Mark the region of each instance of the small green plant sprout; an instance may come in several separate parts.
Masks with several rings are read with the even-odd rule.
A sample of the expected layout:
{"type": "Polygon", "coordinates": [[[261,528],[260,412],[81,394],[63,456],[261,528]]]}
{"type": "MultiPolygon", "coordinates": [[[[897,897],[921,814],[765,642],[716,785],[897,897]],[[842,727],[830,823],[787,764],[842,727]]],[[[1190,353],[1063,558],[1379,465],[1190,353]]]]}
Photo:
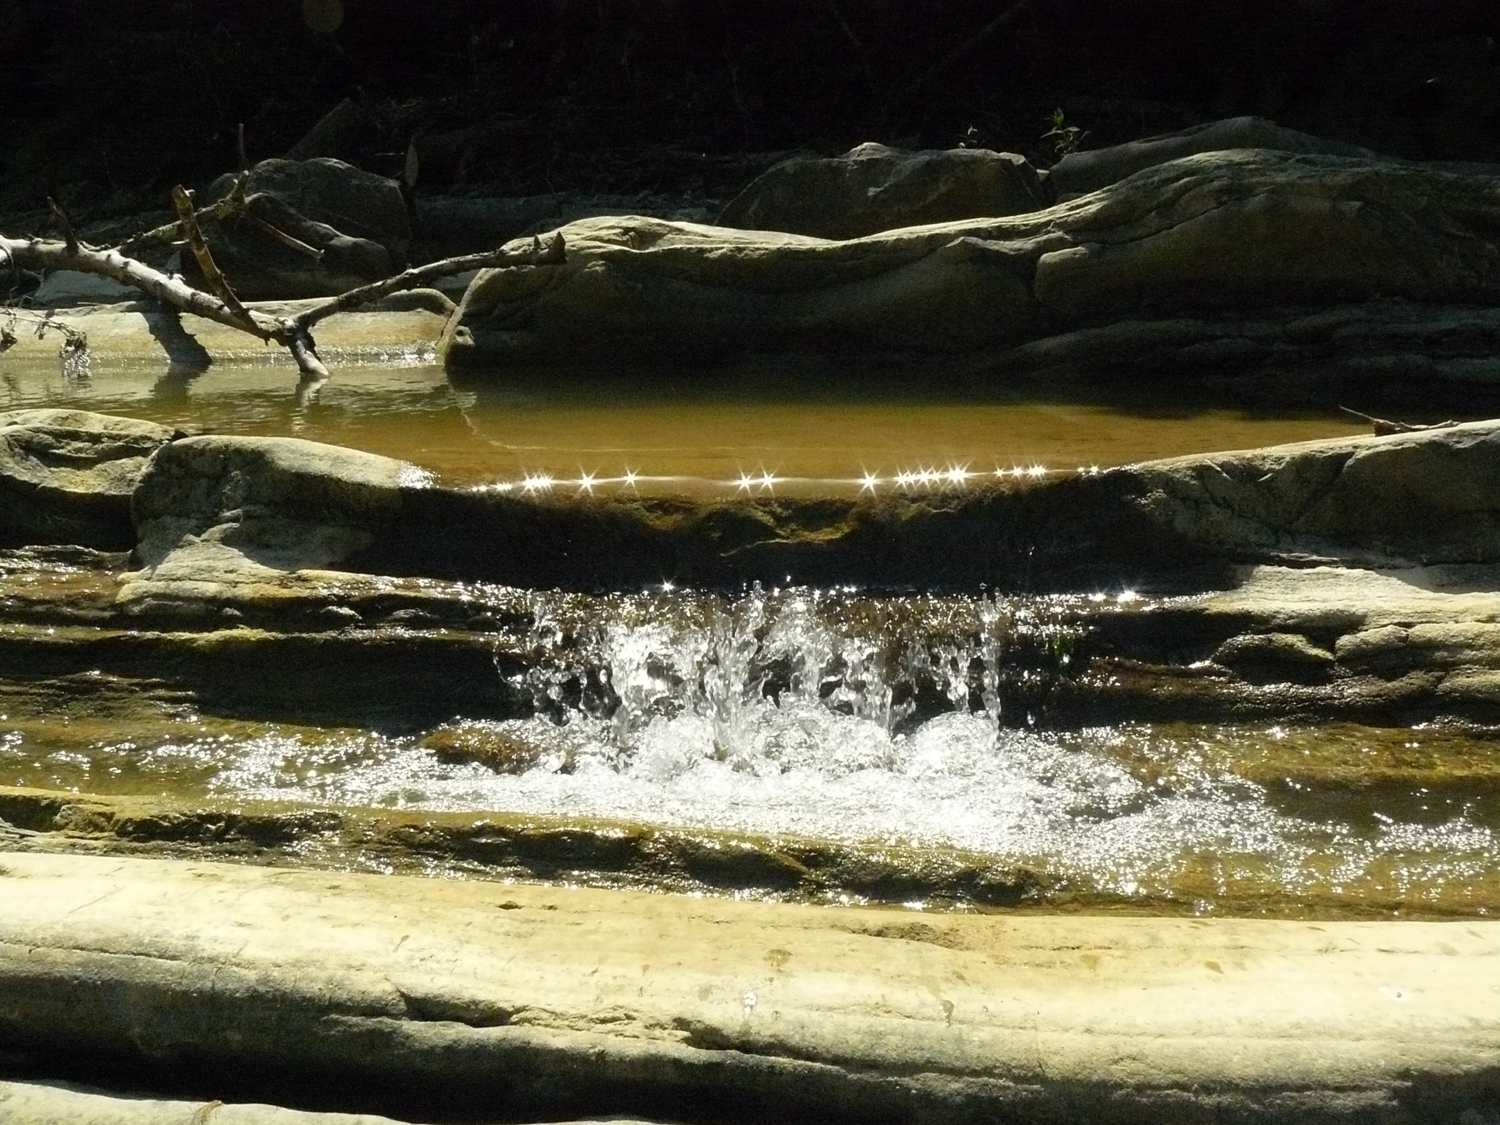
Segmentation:
{"type": "Polygon", "coordinates": [[[1042,136],[1043,140],[1052,139],[1055,157],[1059,159],[1078,150],[1081,143],[1088,135],[1087,131],[1078,126],[1068,123],[1063,108],[1054,108],[1049,119],[1052,128],[1042,136]]]}

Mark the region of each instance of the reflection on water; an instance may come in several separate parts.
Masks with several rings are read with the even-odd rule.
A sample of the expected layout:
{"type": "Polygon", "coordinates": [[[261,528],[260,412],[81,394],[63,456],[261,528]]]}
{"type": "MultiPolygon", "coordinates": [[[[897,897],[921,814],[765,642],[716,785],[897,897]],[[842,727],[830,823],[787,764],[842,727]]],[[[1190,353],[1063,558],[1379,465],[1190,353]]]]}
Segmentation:
{"type": "Polygon", "coordinates": [[[743,378],[702,383],[682,376],[589,380],[573,377],[459,389],[430,361],[341,367],[313,393],[285,366],[217,363],[205,370],[96,365],[90,380],[67,379],[56,364],[0,359],[0,409],[67,405],[212,432],[289,435],[348,445],[415,462],[454,482],[518,481],[541,475],[570,480],[640,475],[637,487],[676,491],[709,480],[734,493],[746,479],[757,492],[765,474],[781,478],[776,491],[858,489],[867,475],[988,473],[1040,465],[1063,469],[1362,432],[1361,424],[1332,410],[1309,416],[1260,416],[1224,409],[1156,411],[1137,400],[1131,412],[1098,404],[1026,401],[989,388],[936,386],[929,377],[903,384],[889,380],[743,378]]]}
{"type": "MultiPolygon", "coordinates": [[[[0,781],[10,784],[287,800],[333,806],[548,814],[838,840],[957,848],[1045,870],[1081,892],[1199,900],[1203,911],[1224,900],[1350,902],[1398,910],[1484,912],[1500,907],[1500,776],[1490,742],[1446,730],[1176,725],[1051,732],[999,723],[997,686],[1019,628],[1047,631],[1046,616],[974,598],[872,600],[841,592],[752,590],[737,600],[681,593],[566,602],[535,596],[529,637],[534,662],[513,681],[534,701],[532,716],[502,721],[457,720],[421,737],[223,721],[167,713],[124,732],[101,720],[77,723],[15,713],[0,720],[0,781]]],[[[1051,652],[1066,660],[1066,637],[1051,634],[1051,652]]]]}

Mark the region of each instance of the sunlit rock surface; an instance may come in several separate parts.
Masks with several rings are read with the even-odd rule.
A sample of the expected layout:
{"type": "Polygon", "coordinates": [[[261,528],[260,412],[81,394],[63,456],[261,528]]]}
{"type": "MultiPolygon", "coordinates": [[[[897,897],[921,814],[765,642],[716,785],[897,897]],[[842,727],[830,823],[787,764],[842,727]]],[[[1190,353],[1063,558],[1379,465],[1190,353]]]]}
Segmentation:
{"type": "Polygon", "coordinates": [[[181,433],[155,424],[84,411],[61,409],[33,409],[0,413],[0,546],[43,543],[122,549],[135,541],[130,516],[130,499],[152,453],[181,433]]]}
{"type": "MultiPolygon", "coordinates": [[[[719,361],[754,353],[799,352],[963,358],[1001,370],[1035,366],[1014,349],[1101,325],[1115,325],[1115,340],[1126,352],[1135,339],[1160,342],[1156,324],[1187,316],[1280,310],[1272,320],[1381,299],[1411,302],[1431,311],[1493,305],[1500,294],[1500,252],[1486,233],[1500,217],[1497,180],[1393,161],[1253,149],[1200,153],[1157,165],[1064,204],[1026,214],[913,227],[842,241],[642,219],[600,218],[567,225],[568,262],[555,269],[488,271],[474,280],[444,338],[445,361],[456,370],[522,362],[719,361]]],[[[1431,342],[1373,348],[1376,355],[1441,354],[1445,349],[1431,342]]],[[[1199,346],[1195,370],[1218,370],[1218,358],[1198,339],[1175,350],[1199,346]]],[[[1229,322],[1202,331],[1213,339],[1233,341],[1244,335],[1229,322]]],[[[1358,356],[1373,350],[1368,338],[1350,345],[1358,356]]],[[[1249,369],[1278,369],[1276,356],[1249,369]]],[[[1469,375],[1494,378],[1483,364],[1469,375]]]]}
{"type": "Polygon", "coordinates": [[[11,1049],[128,1059],[138,1083],[189,1066],[226,1075],[303,1076],[349,1105],[405,1104],[415,1113],[542,1119],[626,1109],[677,1120],[701,1119],[708,1107],[764,1108],[783,1121],[823,1121],[843,1115],[918,1121],[1189,1122],[1239,1116],[1264,1122],[1466,1120],[1491,1106],[1493,1073],[1500,1062],[1495,923],[1271,923],[1243,920],[920,915],[319,872],[198,863],[7,854],[0,869],[0,1021],[11,1049]]]}

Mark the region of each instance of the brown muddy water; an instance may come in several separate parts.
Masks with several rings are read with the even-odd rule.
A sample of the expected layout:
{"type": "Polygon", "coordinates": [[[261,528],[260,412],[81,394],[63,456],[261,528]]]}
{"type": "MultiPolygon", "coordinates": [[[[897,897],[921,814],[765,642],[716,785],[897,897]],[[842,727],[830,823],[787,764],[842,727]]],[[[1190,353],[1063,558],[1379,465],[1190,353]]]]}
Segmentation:
{"type": "MultiPolygon", "coordinates": [[[[564,818],[582,825],[630,824],[975,855],[1045,873],[1052,901],[1149,906],[1167,901],[1204,913],[1449,916],[1500,911],[1500,772],[1493,731],[1272,724],[1150,725],[1051,731],[999,712],[989,688],[1007,658],[989,630],[998,610],[982,598],[923,598],[918,608],[849,591],[752,590],[728,599],[682,591],[600,598],[579,610],[590,623],[564,643],[544,592],[532,595],[523,644],[539,659],[512,687],[535,707],[504,721],[457,714],[437,728],[330,727],[215,714],[165,690],[118,681],[105,692],[86,666],[49,681],[0,680],[0,784],[76,792],[453,817],[495,814],[564,818]]],[[[65,375],[56,364],[0,360],[0,408],[73,407],[148,419],[196,431],[301,436],[406,459],[455,484],[735,492],[950,488],[993,472],[1050,471],[1365,432],[1331,407],[1298,413],[1012,398],[976,388],[805,381],[578,380],[460,388],[421,356],[375,366],[338,366],[331,381],[309,388],[283,365],[219,364],[199,374],[105,364],[65,375]]],[[[11,582],[101,593],[117,576],[24,559],[7,567],[11,582]]]]}
{"type": "Polygon", "coordinates": [[[970,385],[907,384],[840,378],[738,377],[704,386],[688,376],[587,379],[571,376],[551,382],[454,387],[441,368],[419,357],[375,366],[337,366],[330,381],[308,388],[285,365],[217,364],[198,374],[95,361],[86,375],[65,375],[57,363],[0,359],[0,409],[67,407],[119,414],[204,432],[293,436],[351,446],[416,463],[452,483],[684,492],[809,492],[949,488],[999,472],[1052,471],[1367,432],[1367,426],[1331,407],[1289,414],[1217,408],[1188,409],[1138,398],[1126,409],[1117,404],[1037,400],[970,385]]]}

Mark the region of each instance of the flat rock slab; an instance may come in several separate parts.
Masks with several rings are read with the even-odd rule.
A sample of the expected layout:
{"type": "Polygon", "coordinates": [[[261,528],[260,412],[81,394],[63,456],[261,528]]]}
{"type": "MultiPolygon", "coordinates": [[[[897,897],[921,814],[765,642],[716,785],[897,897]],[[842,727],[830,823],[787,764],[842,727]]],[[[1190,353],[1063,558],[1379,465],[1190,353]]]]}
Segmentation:
{"type": "MultiPolygon", "coordinates": [[[[284,351],[237,330],[195,316],[142,303],[125,303],[54,310],[52,318],[86,334],[89,356],[104,363],[176,363],[192,367],[206,367],[214,361],[230,359],[293,363],[284,351]]],[[[437,290],[416,290],[395,296],[370,310],[337,314],[320,323],[314,331],[320,354],[327,360],[378,362],[413,355],[432,354],[444,328],[453,303],[437,290]]],[[[35,362],[56,357],[62,337],[53,330],[40,338],[23,323],[17,327],[17,343],[5,353],[7,359],[35,362]]],[[[289,315],[319,301],[297,302],[252,302],[250,307],[278,315],[289,315]]]]}
{"type": "Polygon", "coordinates": [[[9,1125],[209,1125],[333,1125],[400,1125],[392,1118],[376,1115],[309,1112],[262,1104],[227,1104],[216,1101],[194,1101],[112,1096],[49,1084],[0,1081],[0,1117],[9,1125]]]}
{"type": "Polygon", "coordinates": [[[130,498],[151,455],[181,432],[147,422],[77,410],[42,408],[0,413],[0,546],[35,543],[70,544],[99,548],[128,548],[136,540],[130,514],[130,498]]]}
{"type": "MultiPolygon", "coordinates": [[[[0,1114],[8,1125],[215,1125],[402,1125],[393,1118],[381,1115],[304,1111],[273,1105],[174,1100],[118,1096],[76,1089],[61,1084],[0,1081],[0,1114]]],[[[612,1116],[551,1124],[563,1125],[653,1125],[645,1120],[612,1116]]]]}
{"type": "Polygon", "coordinates": [[[58,1061],[106,1057],[213,1072],[322,1074],[369,1093],[398,1087],[412,1104],[495,1114],[588,1113],[621,1109],[683,1119],[754,1119],[774,1107],[779,1120],[1036,1121],[1462,1121],[1500,1107],[1500,923],[1308,923],[1023,916],[939,916],[174,862],[6,853],[0,862],[0,1048],[58,1061]]]}

